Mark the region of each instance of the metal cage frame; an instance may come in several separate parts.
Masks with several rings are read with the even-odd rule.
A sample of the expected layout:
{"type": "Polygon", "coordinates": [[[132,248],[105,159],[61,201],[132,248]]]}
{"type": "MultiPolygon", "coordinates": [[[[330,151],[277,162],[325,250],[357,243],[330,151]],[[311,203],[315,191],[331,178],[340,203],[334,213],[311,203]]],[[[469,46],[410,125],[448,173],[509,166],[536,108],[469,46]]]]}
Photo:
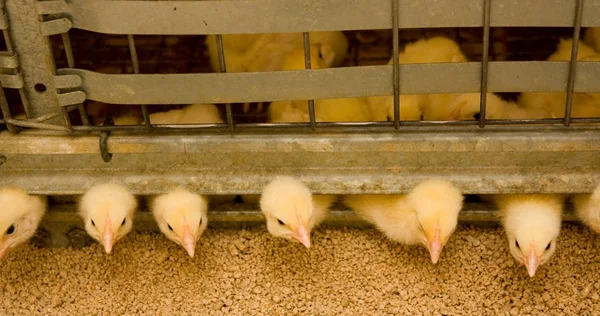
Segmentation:
{"type": "Polygon", "coordinates": [[[19,89],[28,119],[13,119],[5,97],[0,94],[0,104],[8,132],[0,133],[0,185],[16,185],[36,194],[81,194],[95,183],[118,179],[137,194],[157,194],[180,185],[204,194],[256,194],[274,175],[289,174],[303,179],[315,193],[349,194],[362,193],[403,193],[420,180],[435,176],[450,179],[465,193],[569,193],[590,192],[600,181],[600,125],[600,118],[570,118],[573,92],[600,92],[600,63],[576,61],[581,28],[600,26],[600,0],[480,0],[411,1],[407,0],[336,0],[281,2],[276,0],[192,1],[2,0],[0,22],[9,50],[0,55],[1,83],[4,88],[19,89]],[[480,121],[431,121],[411,122],[399,120],[400,94],[481,92],[481,113],[486,113],[486,93],[508,91],[567,92],[565,117],[561,119],[517,120],[490,120],[481,115],[480,121]],[[134,36],[143,34],[216,34],[222,73],[192,74],[140,74],[134,36]],[[221,34],[246,34],[303,31],[306,70],[278,72],[226,73],[221,34]],[[394,64],[310,70],[308,31],[393,29],[394,64]],[[399,65],[398,56],[398,28],[431,28],[435,27],[481,27],[483,31],[483,62],[399,65]],[[573,42],[571,62],[489,62],[490,26],[518,27],[573,27],[573,42]],[[76,68],[68,31],[73,28],[128,36],[134,74],[103,74],[76,68]],[[372,96],[393,94],[395,119],[389,122],[341,123],[315,122],[313,99],[372,96]],[[286,123],[234,124],[230,103],[309,99],[310,123],[286,123]],[[217,103],[226,105],[226,124],[155,125],[150,121],[147,104],[217,103]],[[82,103],[86,100],[141,106],[145,124],[136,126],[91,126],[82,103]],[[48,37],[61,34],[68,60],[68,69],[55,69],[48,37]],[[79,110],[83,125],[71,125],[68,112],[79,110]],[[265,89],[234,89],[230,87],[269,87],[265,89]]]}

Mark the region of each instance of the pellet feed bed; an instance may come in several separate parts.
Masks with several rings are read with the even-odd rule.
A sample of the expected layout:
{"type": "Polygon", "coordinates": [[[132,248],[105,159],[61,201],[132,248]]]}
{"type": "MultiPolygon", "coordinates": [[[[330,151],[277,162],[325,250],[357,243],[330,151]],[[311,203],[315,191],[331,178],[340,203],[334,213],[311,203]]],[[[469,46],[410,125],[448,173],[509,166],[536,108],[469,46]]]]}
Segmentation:
{"type": "Polygon", "coordinates": [[[210,229],[200,238],[195,258],[189,258],[183,248],[156,233],[132,233],[117,243],[112,255],[106,255],[100,244],[79,249],[22,247],[8,254],[0,264],[0,315],[391,315],[600,315],[600,252],[598,246],[600,237],[582,226],[565,224],[559,238],[557,254],[538,270],[534,278],[529,278],[525,268],[517,263],[509,253],[505,235],[501,228],[460,226],[447,245],[438,264],[432,265],[425,248],[404,246],[390,241],[374,229],[340,228],[321,227],[313,233],[313,246],[307,250],[300,244],[271,237],[263,226],[247,230],[210,229]]]}

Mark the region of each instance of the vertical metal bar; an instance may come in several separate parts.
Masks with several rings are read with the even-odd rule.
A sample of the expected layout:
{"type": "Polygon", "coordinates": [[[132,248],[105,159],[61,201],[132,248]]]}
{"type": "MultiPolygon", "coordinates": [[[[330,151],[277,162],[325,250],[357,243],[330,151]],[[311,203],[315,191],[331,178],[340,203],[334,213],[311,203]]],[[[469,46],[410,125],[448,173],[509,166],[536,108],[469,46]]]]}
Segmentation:
{"type": "MultiPolygon", "coordinates": [[[[60,110],[61,106],[56,91],[56,87],[54,82],[55,66],[48,37],[43,35],[40,27],[32,27],[40,24],[40,18],[36,8],[37,0],[20,0],[18,1],[5,1],[5,11],[10,22],[9,35],[12,41],[12,47],[19,57],[19,68],[23,76],[24,85],[22,98],[27,104],[27,114],[29,118],[33,118],[45,115],[60,110]],[[36,86],[46,88],[39,91],[36,90],[36,86]]],[[[61,124],[59,117],[48,122],[50,124],[61,124]]]]}
{"type": "Polygon", "coordinates": [[[567,92],[565,112],[564,119],[564,126],[569,126],[571,122],[571,116],[575,79],[577,64],[578,48],[580,39],[581,23],[583,7],[583,0],[576,0],[576,8],[574,21],[573,40],[573,44],[571,52],[571,57],[569,67],[569,72],[567,86],[567,92]]]}
{"type": "MultiPolygon", "coordinates": [[[[310,44],[309,33],[307,32],[303,32],[303,42],[305,62],[305,69],[312,69],[311,65],[312,61],[311,62],[310,44]]],[[[309,113],[310,123],[312,130],[316,130],[316,120],[314,104],[314,100],[310,99],[308,101],[308,107],[309,113]]]]}
{"type": "Polygon", "coordinates": [[[392,0],[392,14],[393,48],[393,94],[394,100],[394,125],[395,129],[399,129],[400,125],[400,102],[399,79],[400,81],[399,72],[399,26],[398,13],[399,7],[398,0],[392,0]]]}
{"type": "MultiPolygon", "coordinates": [[[[129,47],[133,68],[135,75],[140,73],[139,61],[135,44],[135,40],[132,34],[127,35],[128,39],[129,47]]],[[[142,103],[141,108],[143,117],[146,129],[149,133],[152,129],[149,113],[146,105],[142,103]]]]}
{"type": "MultiPolygon", "coordinates": [[[[219,60],[220,72],[225,74],[226,70],[226,66],[224,53],[222,37],[219,33],[217,36],[216,34],[217,49],[219,60]]],[[[226,116],[228,127],[232,133],[234,129],[233,118],[230,102],[225,104],[226,108],[226,116]]]]}
{"type": "MultiPolygon", "coordinates": [[[[66,33],[62,33],[61,36],[65,50],[65,54],[67,59],[67,63],[69,68],[74,68],[75,66],[74,56],[71,43],[70,37],[68,31],[66,33]]],[[[77,105],[83,125],[89,126],[90,124],[89,118],[84,104],[77,105]]]]}
{"type": "Polygon", "coordinates": [[[487,93],[487,87],[489,64],[488,65],[489,59],[490,35],[490,22],[491,0],[484,0],[484,18],[483,49],[482,58],[481,75],[480,98],[480,112],[479,127],[482,128],[485,126],[487,93]]]}

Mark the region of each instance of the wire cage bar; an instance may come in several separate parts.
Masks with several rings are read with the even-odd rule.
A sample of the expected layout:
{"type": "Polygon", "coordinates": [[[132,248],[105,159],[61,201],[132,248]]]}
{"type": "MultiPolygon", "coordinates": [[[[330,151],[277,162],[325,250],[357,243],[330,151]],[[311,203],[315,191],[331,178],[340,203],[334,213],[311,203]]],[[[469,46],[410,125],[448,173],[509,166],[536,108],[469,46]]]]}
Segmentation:
{"type": "Polygon", "coordinates": [[[0,132],[0,154],[6,156],[1,183],[19,184],[37,193],[78,194],[96,182],[115,176],[122,177],[131,189],[141,194],[159,193],[170,185],[185,185],[207,194],[254,193],[271,177],[281,173],[302,176],[316,193],[401,193],[424,176],[417,171],[452,179],[468,193],[589,192],[599,177],[596,141],[600,140],[599,117],[572,117],[573,96],[577,93],[600,93],[600,63],[576,60],[582,27],[600,27],[600,0],[529,0],[515,5],[513,0],[454,0],[432,1],[380,0],[334,0],[285,3],[277,0],[203,1],[44,1],[24,0],[25,6],[7,0],[8,31],[7,50],[25,58],[18,66],[24,84],[20,88],[27,119],[14,119],[8,102],[0,95],[3,117],[1,121],[12,133],[0,132]],[[301,32],[305,69],[269,72],[232,72],[227,66],[223,35],[272,33],[301,32]],[[376,30],[390,33],[392,63],[321,69],[311,68],[310,31],[361,31],[376,30]],[[145,70],[142,40],[147,36],[215,35],[218,61],[217,73],[155,73],[145,70]],[[495,29],[517,27],[567,28],[574,38],[570,61],[558,62],[493,59],[495,29]],[[454,28],[457,34],[469,29],[480,42],[481,60],[455,63],[402,64],[399,57],[405,30],[454,28]],[[406,121],[400,117],[403,95],[480,92],[480,118],[457,121],[406,121]],[[538,119],[486,119],[489,108],[487,93],[507,92],[566,92],[565,117],[538,119]],[[350,122],[320,122],[315,111],[315,100],[393,95],[393,118],[388,121],[350,122]],[[109,73],[87,68],[78,57],[73,33],[83,30],[122,38],[128,57],[126,71],[109,73]],[[307,99],[309,120],[301,123],[238,122],[234,114],[238,103],[282,101],[307,99]],[[224,109],[225,124],[153,124],[150,118],[155,105],[176,106],[206,102],[224,109]],[[141,125],[116,125],[110,118],[99,124],[92,123],[85,102],[103,102],[113,111],[130,105],[141,111],[141,125]],[[60,34],[66,61],[56,68],[50,41],[60,34]],[[59,177],[67,167],[73,171],[71,176],[59,177]],[[33,25],[39,32],[25,33],[33,25]],[[17,128],[27,129],[16,136],[17,128]],[[37,189],[30,183],[43,183],[37,189]]]}

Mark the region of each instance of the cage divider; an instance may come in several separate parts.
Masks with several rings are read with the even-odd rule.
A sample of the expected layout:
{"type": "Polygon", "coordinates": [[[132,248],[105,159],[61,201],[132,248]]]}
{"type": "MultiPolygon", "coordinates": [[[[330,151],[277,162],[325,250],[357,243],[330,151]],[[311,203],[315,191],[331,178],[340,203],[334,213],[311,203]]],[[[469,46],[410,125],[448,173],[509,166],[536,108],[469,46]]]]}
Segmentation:
{"type": "Polygon", "coordinates": [[[490,30],[491,0],[484,0],[484,16],[483,43],[481,75],[480,98],[480,110],[479,127],[481,128],[485,127],[486,121],[487,90],[487,86],[489,65],[490,30]]]}
{"type": "Polygon", "coordinates": [[[400,78],[399,73],[399,22],[398,12],[399,8],[398,0],[392,0],[392,28],[393,62],[393,86],[394,108],[394,126],[396,130],[400,128],[400,99],[399,82],[400,78]]]}
{"type": "Polygon", "coordinates": [[[583,0],[576,0],[576,8],[574,21],[573,40],[571,52],[571,56],[569,64],[569,72],[567,86],[567,92],[565,108],[564,122],[564,126],[569,126],[571,122],[571,117],[572,105],[575,81],[576,70],[577,66],[577,61],[578,49],[580,38],[581,25],[583,6],[583,0]]]}
{"type": "MultiPolygon", "coordinates": [[[[304,55],[305,69],[311,69],[312,59],[311,61],[310,46],[309,32],[303,32],[303,41],[304,55]]],[[[314,103],[314,99],[308,99],[308,106],[310,122],[311,129],[314,131],[316,128],[316,121],[314,103]]]]}
{"type": "MultiPolygon", "coordinates": [[[[220,73],[226,73],[226,68],[225,57],[222,38],[222,34],[216,34],[217,52],[219,61],[220,73]]],[[[233,116],[231,107],[231,103],[225,103],[226,109],[226,116],[227,124],[229,129],[233,134],[234,129],[233,116]]]]}

